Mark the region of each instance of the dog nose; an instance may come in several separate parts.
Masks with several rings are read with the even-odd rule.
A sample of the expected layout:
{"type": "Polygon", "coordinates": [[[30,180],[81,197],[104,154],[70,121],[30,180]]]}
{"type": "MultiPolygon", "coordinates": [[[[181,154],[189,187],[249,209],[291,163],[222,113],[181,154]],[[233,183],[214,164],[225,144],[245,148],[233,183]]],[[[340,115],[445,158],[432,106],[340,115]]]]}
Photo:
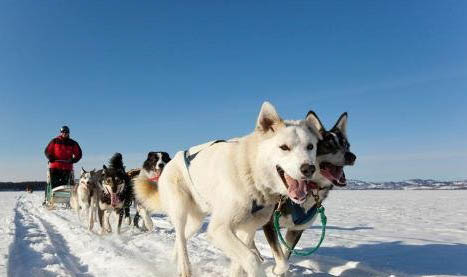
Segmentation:
{"type": "Polygon", "coordinates": [[[305,177],[311,177],[315,171],[316,170],[315,166],[311,164],[306,163],[301,165],[300,170],[305,177]]]}
{"type": "Polygon", "coordinates": [[[163,169],[165,165],[163,164],[159,164],[159,168],[162,169],[163,169]]]}
{"type": "Polygon", "coordinates": [[[347,165],[351,165],[355,162],[356,158],[356,157],[353,153],[349,152],[346,152],[344,156],[345,160],[345,162],[347,165]]]}

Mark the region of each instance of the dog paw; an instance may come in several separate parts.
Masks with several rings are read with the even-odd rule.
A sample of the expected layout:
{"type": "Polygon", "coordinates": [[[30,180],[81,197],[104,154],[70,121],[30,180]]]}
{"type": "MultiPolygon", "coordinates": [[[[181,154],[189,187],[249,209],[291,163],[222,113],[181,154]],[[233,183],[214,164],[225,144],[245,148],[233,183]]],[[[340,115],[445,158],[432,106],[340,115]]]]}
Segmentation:
{"type": "Polygon", "coordinates": [[[284,274],[288,271],[289,265],[287,262],[279,262],[274,266],[273,271],[273,272],[275,275],[279,275],[284,276],[284,274]]]}

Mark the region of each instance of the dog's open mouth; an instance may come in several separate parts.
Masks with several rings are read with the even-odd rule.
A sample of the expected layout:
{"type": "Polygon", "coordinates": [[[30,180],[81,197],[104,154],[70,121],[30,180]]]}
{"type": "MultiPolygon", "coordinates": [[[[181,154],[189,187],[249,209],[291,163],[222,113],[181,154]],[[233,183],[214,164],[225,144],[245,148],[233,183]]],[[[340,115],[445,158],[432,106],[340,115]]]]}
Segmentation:
{"type": "Polygon", "coordinates": [[[117,194],[118,193],[111,193],[111,206],[114,207],[115,207],[120,204],[120,200],[117,194]]]}
{"type": "Polygon", "coordinates": [[[338,186],[346,186],[346,181],[345,174],[343,168],[343,166],[336,166],[332,164],[327,162],[324,162],[320,164],[320,173],[335,185],[338,186]]]}
{"type": "Polygon", "coordinates": [[[318,185],[312,181],[303,179],[299,180],[294,179],[287,174],[281,167],[277,165],[276,169],[279,175],[287,189],[288,195],[292,201],[298,204],[301,204],[305,202],[308,192],[312,189],[318,189],[318,185]]]}
{"type": "Polygon", "coordinates": [[[154,182],[158,182],[160,175],[161,177],[162,169],[156,169],[154,172],[154,177],[150,178],[149,177],[149,181],[154,182]]]}

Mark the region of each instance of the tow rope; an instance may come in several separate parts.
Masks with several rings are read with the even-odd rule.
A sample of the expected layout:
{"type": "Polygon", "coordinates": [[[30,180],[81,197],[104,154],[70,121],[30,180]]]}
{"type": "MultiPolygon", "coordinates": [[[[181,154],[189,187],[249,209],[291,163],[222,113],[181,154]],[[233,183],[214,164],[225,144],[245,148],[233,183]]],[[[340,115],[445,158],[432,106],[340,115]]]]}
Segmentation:
{"type": "Polygon", "coordinates": [[[279,203],[278,207],[274,212],[274,228],[282,244],[293,254],[299,256],[308,256],[312,254],[318,250],[325,237],[325,233],[327,221],[327,218],[325,214],[325,208],[321,204],[317,195],[313,195],[315,199],[317,207],[317,210],[320,215],[321,223],[322,226],[321,237],[318,243],[315,247],[310,250],[304,251],[306,250],[295,250],[294,247],[289,246],[281,234],[280,229],[279,220],[281,216],[280,208],[282,204],[282,198],[279,203]]]}

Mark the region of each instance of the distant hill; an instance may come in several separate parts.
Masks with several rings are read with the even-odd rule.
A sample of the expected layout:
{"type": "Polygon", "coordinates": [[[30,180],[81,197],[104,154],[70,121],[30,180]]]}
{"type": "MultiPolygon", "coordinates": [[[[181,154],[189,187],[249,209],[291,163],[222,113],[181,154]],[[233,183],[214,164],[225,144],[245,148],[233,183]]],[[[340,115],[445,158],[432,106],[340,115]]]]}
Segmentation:
{"type": "MultiPolygon", "coordinates": [[[[440,181],[429,179],[413,179],[409,180],[396,182],[370,182],[358,180],[347,180],[348,183],[346,187],[341,188],[335,186],[334,189],[353,190],[467,190],[467,180],[451,181],[440,181]]],[[[16,191],[25,190],[28,185],[34,190],[42,190],[45,188],[46,182],[40,181],[31,181],[29,182],[0,182],[0,191],[16,191]]],[[[76,184],[79,180],[74,180],[76,184]]]]}
{"type": "MultiPolygon", "coordinates": [[[[347,186],[342,189],[353,190],[467,190],[467,180],[451,181],[440,181],[429,179],[413,179],[409,180],[396,182],[369,182],[357,180],[347,180],[347,186]]],[[[341,188],[334,187],[337,189],[341,189],[341,188]]]]}

